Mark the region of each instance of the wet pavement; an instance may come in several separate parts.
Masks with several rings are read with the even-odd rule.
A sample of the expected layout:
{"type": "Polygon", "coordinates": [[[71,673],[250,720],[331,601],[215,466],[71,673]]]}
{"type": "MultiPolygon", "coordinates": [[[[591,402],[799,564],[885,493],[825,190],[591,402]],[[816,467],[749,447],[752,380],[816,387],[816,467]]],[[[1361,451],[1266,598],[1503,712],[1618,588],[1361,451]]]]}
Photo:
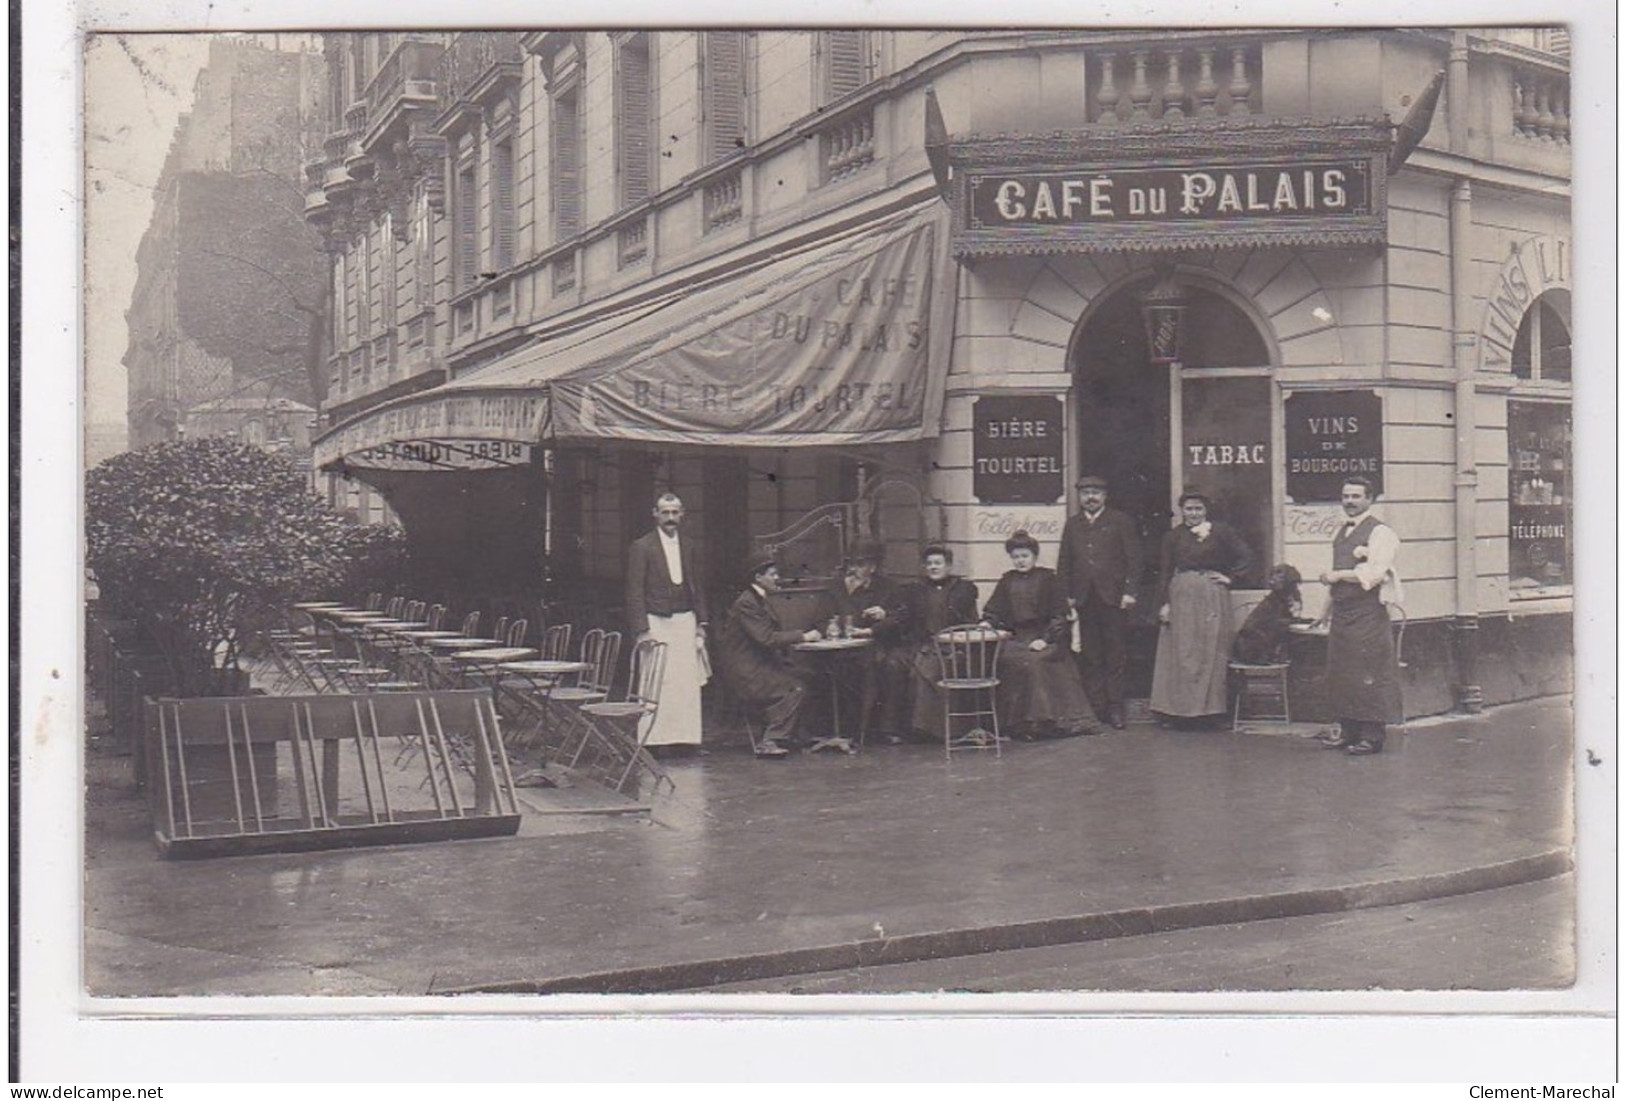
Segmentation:
{"type": "Polygon", "coordinates": [[[1444,897],[1561,875],[1571,867],[1573,765],[1570,704],[1566,698],[1511,705],[1478,717],[1414,723],[1379,756],[1354,760],[1294,734],[1195,733],[1132,725],[1128,731],[944,759],[940,747],[908,746],[762,762],[734,749],[670,765],[677,792],[658,801],[653,817],[528,814],[517,838],[173,863],[158,858],[126,758],[90,753],[85,907],[87,988],[111,996],[681,990],[874,964],[1034,947],[1444,897]]]}

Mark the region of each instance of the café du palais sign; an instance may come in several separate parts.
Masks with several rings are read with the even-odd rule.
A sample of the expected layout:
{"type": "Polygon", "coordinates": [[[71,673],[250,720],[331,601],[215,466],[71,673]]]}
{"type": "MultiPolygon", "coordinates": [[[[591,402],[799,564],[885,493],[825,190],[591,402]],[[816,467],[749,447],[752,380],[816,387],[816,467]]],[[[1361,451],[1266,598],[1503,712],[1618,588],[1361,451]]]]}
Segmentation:
{"type": "Polygon", "coordinates": [[[1229,119],[1095,129],[1061,134],[955,138],[947,146],[953,170],[954,245],[957,256],[1158,250],[1264,245],[1381,246],[1386,236],[1386,155],[1391,143],[1389,123],[1375,120],[1299,121],[1229,119]]]}

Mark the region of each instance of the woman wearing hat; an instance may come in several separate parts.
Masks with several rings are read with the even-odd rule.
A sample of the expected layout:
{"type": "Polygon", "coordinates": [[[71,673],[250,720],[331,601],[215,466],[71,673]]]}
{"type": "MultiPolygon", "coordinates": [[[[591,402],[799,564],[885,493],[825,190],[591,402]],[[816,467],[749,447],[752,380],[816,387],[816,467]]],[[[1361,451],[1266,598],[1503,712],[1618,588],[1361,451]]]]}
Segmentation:
{"type": "Polygon", "coordinates": [[[1209,499],[1198,493],[1186,492],[1179,499],[1181,523],[1164,537],[1161,556],[1161,629],[1156,653],[1150,708],[1159,715],[1176,720],[1199,719],[1223,714],[1227,710],[1228,664],[1233,632],[1229,588],[1237,577],[1251,572],[1253,559],[1250,550],[1235,529],[1209,519],[1209,499]]]}
{"type": "Polygon", "coordinates": [[[1019,738],[1103,733],[1103,727],[1085,695],[1082,680],[1069,652],[1070,628],[1066,595],[1054,570],[1036,565],[1040,546],[1027,531],[1018,531],[1003,544],[1013,566],[1000,579],[984,610],[984,621],[1013,635],[1001,650],[996,702],[1006,728],[1019,738]]]}

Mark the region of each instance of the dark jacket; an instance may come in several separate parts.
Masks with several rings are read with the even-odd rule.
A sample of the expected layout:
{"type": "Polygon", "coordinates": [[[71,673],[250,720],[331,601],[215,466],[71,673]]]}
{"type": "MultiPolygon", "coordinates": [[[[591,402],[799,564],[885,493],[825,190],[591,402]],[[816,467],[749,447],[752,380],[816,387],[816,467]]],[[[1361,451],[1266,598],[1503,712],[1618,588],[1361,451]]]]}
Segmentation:
{"type": "Polygon", "coordinates": [[[658,530],[652,530],[630,544],[626,574],[625,608],[630,629],[636,633],[649,630],[649,614],[668,615],[692,609],[701,625],[708,623],[709,617],[700,572],[698,550],[691,536],[679,530],[679,549],[684,581],[680,587],[672,584],[658,530]]]}
{"type": "Polygon", "coordinates": [[[1125,513],[1106,507],[1092,524],[1080,512],[1069,519],[1063,530],[1056,570],[1067,595],[1081,603],[1093,590],[1106,605],[1117,607],[1125,593],[1137,596],[1142,572],[1141,542],[1136,522],[1125,513]]]}
{"type": "Polygon", "coordinates": [[[872,628],[877,644],[884,645],[897,641],[903,635],[906,613],[905,588],[884,575],[875,573],[867,586],[855,592],[849,592],[843,577],[837,576],[820,595],[817,628],[822,631],[830,616],[852,616],[852,626],[872,628]],[[886,614],[882,619],[872,620],[864,617],[863,610],[876,606],[883,608],[886,614]]]}
{"type": "Polygon", "coordinates": [[[785,628],[772,604],[753,587],[748,587],[730,606],[717,633],[715,651],[722,675],[733,690],[746,699],[761,698],[786,675],[799,678],[799,673],[788,657],[789,648],[803,639],[802,631],[785,628]]]}
{"type": "Polygon", "coordinates": [[[908,586],[904,594],[903,630],[908,641],[920,644],[928,643],[939,631],[951,626],[978,622],[978,589],[974,583],[958,576],[951,576],[940,586],[923,579],[908,586]]]}
{"type": "Polygon", "coordinates": [[[1157,604],[1168,602],[1169,588],[1176,572],[1188,570],[1210,570],[1225,574],[1237,587],[1251,577],[1253,559],[1251,552],[1238,532],[1226,524],[1214,520],[1207,540],[1198,540],[1183,523],[1172,529],[1164,536],[1161,549],[1157,604]]]}
{"type": "Polygon", "coordinates": [[[1027,641],[1041,637],[1053,645],[1071,641],[1066,597],[1055,571],[1036,565],[1027,575],[1011,569],[1002,576],[983,611],[983,618],[992,625],[1011,632],[1018,638],[1027,641]],[[1019,602],[1026,607],[1018,608],[1012,598],[1018,587],[1032,590],[1019,602]]]}

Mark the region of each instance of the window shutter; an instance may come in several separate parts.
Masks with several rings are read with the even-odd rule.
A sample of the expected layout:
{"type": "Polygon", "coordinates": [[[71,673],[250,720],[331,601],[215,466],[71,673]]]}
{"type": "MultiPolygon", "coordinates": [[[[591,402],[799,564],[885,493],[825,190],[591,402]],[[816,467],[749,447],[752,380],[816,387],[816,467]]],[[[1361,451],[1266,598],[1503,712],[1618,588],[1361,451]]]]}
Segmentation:
{"type": "Polygon", "coordinates": [[[499,272],[512,266],[514,254],[514,199],[513,188],[514,158],[511,140],[505,140],[494,144],[492,151],[493,220],[492,229],[493,268],[499,272]]]}
{"type": "Polygon", "coordinates": [[[572,89],[555,97],[553,108],[553,196],[556,237],[561,240],[575,235],[580,229],[580,171],[579,122],[576,92],[572,89]]]}
{"type": "Polygon", "coordinates": [[[866,81],[865,32],[861,30],[833,30],[824,32],[826,87],[826,102],[832,102],[860,88],[866,81]]]}
{"type": "Polygon", "coordinates": [[[704,33],[704,106],[709,160],[714,161],[735,153],[742,145],[745,137],[744,120],[744,37],[740,31],[709,31],[704,33]]]}
{"type": "Polygon", "coordinates": [[[456,219],[458,290],[472,286],[478,270],[478,239],[476,234],[477,200],[474,168],[471,164],[458,169],[456,184],[456,219]]]}
{"type": "Polygon", "coordinates": [[[617,127],[620,154],[621,196],[623,205],[632,205],[647,199],[650,189],[651,163],[650,137],[651,127],[650,60],[647,33],[640,33],[627,39],[621,46],[619,53],[617,127]]]}

